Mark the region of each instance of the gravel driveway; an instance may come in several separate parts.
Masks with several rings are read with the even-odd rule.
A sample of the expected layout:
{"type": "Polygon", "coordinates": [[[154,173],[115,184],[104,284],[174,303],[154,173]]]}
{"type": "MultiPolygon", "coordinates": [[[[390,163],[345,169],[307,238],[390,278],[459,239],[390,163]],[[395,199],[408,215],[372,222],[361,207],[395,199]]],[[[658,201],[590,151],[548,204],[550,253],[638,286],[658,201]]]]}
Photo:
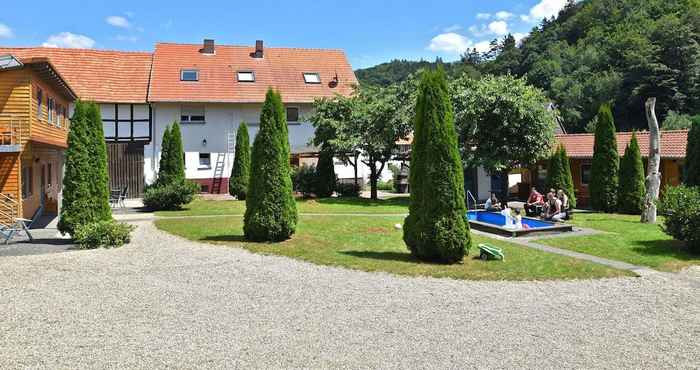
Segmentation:
{"type": "Polygon", "coordinates": [[[318,266],[280,257],[256,255],[240,249],[194,243],[158,231],[148,222],[140,223],[131,246],[113,250],[71,251],[55,254],[0,258],[0,368],[149,368],[309,368],[697,368],[700,364],[698,341],[700,337],[700,270],[694,268],[674,277],[661,273],[641,278],[559,282],[474,282],[426,278],[409,278],[318,266]]]}

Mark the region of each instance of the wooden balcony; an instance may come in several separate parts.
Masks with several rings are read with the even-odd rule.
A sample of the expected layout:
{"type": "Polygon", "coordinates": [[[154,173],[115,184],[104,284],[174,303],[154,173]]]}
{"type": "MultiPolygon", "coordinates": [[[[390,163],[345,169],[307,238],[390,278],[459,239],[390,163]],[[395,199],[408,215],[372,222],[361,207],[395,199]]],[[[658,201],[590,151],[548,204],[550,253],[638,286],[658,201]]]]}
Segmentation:
{"type": "Polygon", "coordinates": [[[0,153],[21,152],[22,134],[22,127],[28,127],[28,122],[24,119],[17,118],[10,116],[6,116],[0,115],[0,153]]]}

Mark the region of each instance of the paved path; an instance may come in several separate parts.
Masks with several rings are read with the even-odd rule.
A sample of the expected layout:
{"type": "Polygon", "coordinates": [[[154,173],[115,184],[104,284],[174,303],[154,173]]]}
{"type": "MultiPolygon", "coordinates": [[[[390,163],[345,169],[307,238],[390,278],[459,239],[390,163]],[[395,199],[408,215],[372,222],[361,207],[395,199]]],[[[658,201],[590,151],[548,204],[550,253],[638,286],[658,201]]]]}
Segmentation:
{"type": "MultiPolygon", "coordinates": [[[[700,335],[700,290],[688,281],[659,274],[641,277],[582,281],[524,282],[475,282],[427,278],[411,278],[319,266],[281,257],[252,254],[242,249],[196,243],[157,231],[150,222],[142,222],[136,230],[133,243],[120,249],[103,249],[17,257],[0,257],[0,362],[2,368],[310,368],[695,368],[700,362],[697,339],[700,335]]],[[[700,270],[694,268],[683,273],[690,280],[700,279],[700,270]]]]}

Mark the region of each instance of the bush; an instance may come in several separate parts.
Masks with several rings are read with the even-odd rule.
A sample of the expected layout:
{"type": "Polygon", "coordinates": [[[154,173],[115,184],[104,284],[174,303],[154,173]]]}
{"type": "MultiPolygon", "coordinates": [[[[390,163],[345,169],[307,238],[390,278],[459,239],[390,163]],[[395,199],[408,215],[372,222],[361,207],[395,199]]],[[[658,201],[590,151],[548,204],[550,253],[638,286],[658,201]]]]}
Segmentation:
{"type": "Polygon", "coordinates": [[[296,229],[298,219],[296,205],[292,192],[292,182],[290,178],[290,151],[288,130],[284,106],[279,92],[268,89],[260,118],[260,128],[255,138],[252,151],[249,189],[246,199],[246,209],[244,217],[244,233],[246,238],[251,241],[281,241],[287,239],[293,235],[296,229]]]}
{"type": "Polygon", "coordinates": [[[569,205],[572,209],[576,207],[576,198],[570,166],[570,162],[564,146],[560,146],[552,155],[549,160],[549,166],[547,172],[547,187],[557,190],[562,189],[568,197],[569,201],[569,205]]]}
{"type": "Polygon", "coordinates": [[[360,186],[353,183],[339,183],[337,186],[337,190],[338,194],[342,197],[358,197],[360,193],[360,186]]]}
{"type": "Polygon", "coordinates": [[[378,190],[387,191],[394,191],[394,184],[392,180],[384,181],[379,180],[377,184],[377,188],[378,190]]]}
{"type": "Polygon", "coordinates": [[[684,183],[689,186],[700,186],[700,115],[693,117],[693,125],[688,135],[685,163],[685,176],[684,183]]]}
{"type": "Polygon", "coordinates": [[[665,232],[678,240],[684,241],[690,250],[696,253],[700,253],[700,187],[695,187],[677,186],[677,187],[667,187],[659,203],[659,209],[661,213],[665,215],[663,228],[665,232]]]}
{"type": "Polygon", "coordinates": [[[301,194],[305,197],[309,197],[313,194],[315,194],[315,190],[317,179],[317,174],[315,166],[311,165],[311,167],[305,164],[301,166],[296,168],[294,172],[293,185],[293,189],[301,194]]]}
{"type": "Polygon", "coordinates": [[[608,104],[604,104],[600,108],[597,119],[591,174],[591,182],[589,186],[591,205],[594,210],[606,212],[614,212],[617,208],[619,157],[617,150],[617,146],[615,133],[616,131],[611,108],[608,104]]]}
{"type": "Polygon", "coordinates": [[[97,248],[102,247],[106,248],[122,246],[130,241],[130,233],[134,230],[134,226],[124,223],[118,222],[114,220],[105,220],[103,221],[93,222],[77,226],[74,239],[80,248],[85,249],[97,248]]]}
{"type": "Polygon", "coordinates": [[[392,174],[392,179],[393,191],[397,193],[400,193],[400,177],[401,171],[400,167],[395,165],[389,162],[388,167],[389,169],[392,174]]]}
{"type": "Polygon", "coordinates": [[[412,254],[422,260],[450,263],[461,261],[471,245],[469,226],[465,218],[466,210],[464,199],[464,187],[463,170],[457,143],[457,138],[452,107],[448,94],[447,83],[444,70],[440,67],[435,71],[427,70],[422,74],[415,111],[415,126],[410,177],[411,193],[410,197],[409,216],[405,219],[403,238],[412,254]]]}
{"type": "Polygon", "coordinates": [[[149,209],[154,210],[173,210],[180,209],[182,206],[191,202],[200,189],[197,183],[185,180],[179,182],[166,185],[151,187],[146,190],[143,199],[144,206],[149,209]]]}
{"type": "Polygon", "coordinates": [[[317,167],[316,168],[316,175],[314,192],[318,197],[323,198],[330,197],[335,190],[337,181],[336,175],[334,169],[334,164],[333,160],[334,154],[331,149],[323,148],[320,153],[317,167]]]}
{"type": "Polygon", "coordinates": [[[637,139],[634,133],[630,142],[625,151],[624,155],[620,161],[619,180],[618,203],[618,208],[621,213],[635,214],[640,215],[643,209],[645,193],[646,193],[644,171],[642,159],[637,139]]]}
{"type": "Polygon", "coordinates": [[[242,122],[237,130],[234,161],[229,183],[229,191],[230,195],[237,197],[238,200],[245,200],[248,187],[250,172],[250,151],[249,136],[246,123],[242,122]]]}

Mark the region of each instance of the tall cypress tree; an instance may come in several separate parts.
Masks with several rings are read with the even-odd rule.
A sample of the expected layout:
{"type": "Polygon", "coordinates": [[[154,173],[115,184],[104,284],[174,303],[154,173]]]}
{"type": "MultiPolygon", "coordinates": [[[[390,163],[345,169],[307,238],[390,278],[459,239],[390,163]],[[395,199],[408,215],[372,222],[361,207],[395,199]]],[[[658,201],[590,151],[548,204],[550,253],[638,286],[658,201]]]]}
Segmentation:
{"type": "Polygon", "coordinates": [[[423,72],[418,92],[410,179],[411,193],[410,197],[409,214],[405,221],[403,238],[412,254],[422,260],[452,263],[462,260],[469,248],[471,243],[468,223],[465,219],[466,211],[464,199],[464,181],[451,102],[449,98],[447,84],[444,70],[440,67],[436,70],[430,70],[423,72]]]}
{"type": "Polygon", "coordinates": [[[242,122],[237,131],[236,137],[235,154],[233,166],[229,182],[229,193],[233,196],[240,200],[245,200],[248,188],[250,173],[250,147],[248,130],[245,122],[242,122]]]}
{"type": "Polygon", "coordinates": [[[331,149],[324,146],[319,153],[319,159],[316,168],[316,177],[315,192],[317,196],[323,198],[330,197],[334,192],[336,185],[336,175],[334,171],[334,166],[333,159],[334,153],[331,149]]]}
{"type": "Polygon", "coordinates": [[[591,204],[594,210],[606,212],[614,212],[617,208],[619,157],[617,150],[614,121],[610,105],[606,103],[600,107],[598,115],[595,134],[594,151],[591,173],[591,183],[589,184],[591,204]]]}
{"type": "Polygon", "coordinates": [[[174,122],[171,127],[170,132],[170,146],[169,150],[170,172],[171,170],[170,177],[171,182],[181,182],[185,180],[184,157],[184,151],[179,122],[174,122]]]}
{"type": "Polygon", "coordinates": [[[546,183],[548,188],[561,189],[564,182],[563,179],[563,166],[561,162],[561,157],[559,151],[559,147],[552,153],[549,159],[547,171],[547,176],[546,183]]]}
{"type": "Polygon", "coordinates": [[[620,161],[619,178],[618,205],[618,210],[622,213],[635,214],[639,215],[642,211],[646,189],[645,188],[645,178],[642,158],[636,135],[633,133],[630,143],[627,146],[624,154],[620,161]]]}
{"type": "Polygon", "coordinates": [[[289,238],[296,231],[297,217],[297,209],[292,193],[292,186],[290,174],[288,131],[284,107],[279,93],[269,89],[262,110],[260,120],[260,127],[253,144],[249,189],[246,200],[246,211],[244,217],[244,233],[247,239],[253,241],[281,241],[289,238]]]}
{"type": "Polygon", "coordinates": [[[696,115],[693,119],[693,123],[688,136],[685,163],[685,174],[684,183],[689,186],[700,186],[700,115],[696,115]]]}
{"type": "Polygon", "coordinates": [[[562,145],[559,150],[560,162],[562,167],[563,173],[562,177],[564,181],[561,188],[565,192],[568,197],[570,207],[575,208],[577,203],[574,184],[571,169],[570,161],[565,148],[562,145]]]}
{"type": "Polygon", "coordinates": [[[88,125],[90,145],[88,147],[90,159],[92,157],[91,176],[91,192],[92,204],[95,220],[107,220],[111,219],[111,208],[109,204],[110,191],[109,186],[109,178],[107,164],[107,152],[100,110],[99,106],[95,103],[89,103],[87,107],[87,112],[86,116],[88,125]]]}
{"type": "Polygon", "coordinates": [[[160,157],[158,175],[156,181],[156,186],[161,186],[170,183],[170,174],[172,171],[171,167],[170,152],[171,143],[170,126],[167,126],[164,131],[162,138],[161,145],[161,155],[160,157]]]}
{"type": "Polygon", "coordinates": [[[65,171],[63,181],[63,197],[58,228],[62,233],[74,234],[75,230],[78,226],[111,218],[111,211],[108,204],[109,196],[106,168],[106,151],[99,113],[97,106],[77,100],[71,120],[68,136],[68,147],[66,151],[65,171]]]}

